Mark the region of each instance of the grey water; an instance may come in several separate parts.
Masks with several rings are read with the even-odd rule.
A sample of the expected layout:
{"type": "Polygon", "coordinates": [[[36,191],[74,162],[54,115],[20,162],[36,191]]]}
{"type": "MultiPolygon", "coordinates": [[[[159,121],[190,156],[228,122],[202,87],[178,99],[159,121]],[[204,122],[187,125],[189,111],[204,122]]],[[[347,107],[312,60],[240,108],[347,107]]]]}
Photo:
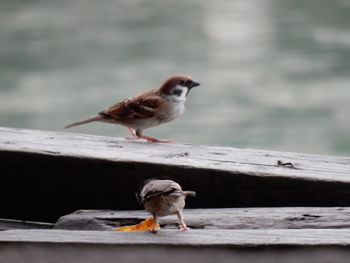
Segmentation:
{"type": "MultiPolygon", "coordinates": [[[[92,115],[124,99],[142,91],[159,87],[164,79],[173,73],[186,73],[203,84],[190,93],[185,114],[175,121],[146,131],[147,135],[189,143],[323,154],[350,155],[350,149],[350,0],[238,0],[232,1],[212,0],[59,0],[0,0],[0,126],[4,126],[61,131],[66,124],[92,115]]],[[[120,137],[129,136],[126,127],[100,123],[94,123],[69,130],[75,132],[120,137]]]]}

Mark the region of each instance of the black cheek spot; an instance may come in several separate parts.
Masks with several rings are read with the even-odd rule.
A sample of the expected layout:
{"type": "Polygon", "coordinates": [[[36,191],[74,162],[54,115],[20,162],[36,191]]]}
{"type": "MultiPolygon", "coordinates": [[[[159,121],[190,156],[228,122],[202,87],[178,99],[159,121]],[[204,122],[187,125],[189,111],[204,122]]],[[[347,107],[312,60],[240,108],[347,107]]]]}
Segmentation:
{"type": "Polygon", "coordinates": [[[180,89],[175,89],[173,92],[174,95],[181,96],[181,95],[183,91],[180,89]]]}

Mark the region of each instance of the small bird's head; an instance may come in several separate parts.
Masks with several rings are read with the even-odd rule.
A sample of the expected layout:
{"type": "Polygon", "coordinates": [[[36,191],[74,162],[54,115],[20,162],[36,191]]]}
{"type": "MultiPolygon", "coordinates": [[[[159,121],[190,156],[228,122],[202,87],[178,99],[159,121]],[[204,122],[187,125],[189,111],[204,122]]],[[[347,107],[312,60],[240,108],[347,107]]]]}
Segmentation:
{"type": "Polygon", "coordinates": [[[193,87],[199,86],[201,84],[197,81],[193,80],[190,76],[186,75],[182,75],[178,74],[179,75],[174,75],[168,78],[163,84],[160,88],[160,92],[163,94],[176,96],[180,98],[185,98],[193,87]]]}

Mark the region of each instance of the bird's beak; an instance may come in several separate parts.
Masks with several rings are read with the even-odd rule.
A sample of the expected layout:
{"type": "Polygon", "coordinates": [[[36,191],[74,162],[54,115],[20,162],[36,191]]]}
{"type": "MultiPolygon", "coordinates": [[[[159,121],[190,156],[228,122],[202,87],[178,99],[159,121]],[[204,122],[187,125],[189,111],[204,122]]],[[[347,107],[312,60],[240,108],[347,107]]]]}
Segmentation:
{"type": "Polygon", "coordinates": [[[192,81],[189,87],[190,88],[192,88],[200,85],[201,84],[197,81],[193,80],[192,81]]]}
{"type": "Polygon", "coordinates": [[[192,80],[190,84],[188,86],[188,90],[186,96],[187,96],[192,88],[200,85],[200,83],[198,81],[192,80]]]}

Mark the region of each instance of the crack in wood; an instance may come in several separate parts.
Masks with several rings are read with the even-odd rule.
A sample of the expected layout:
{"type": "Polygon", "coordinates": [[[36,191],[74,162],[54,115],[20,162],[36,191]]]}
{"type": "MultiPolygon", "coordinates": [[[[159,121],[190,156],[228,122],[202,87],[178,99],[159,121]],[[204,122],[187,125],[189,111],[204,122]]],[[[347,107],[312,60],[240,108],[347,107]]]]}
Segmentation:
{"type": "Polygon", "coordinates": [[[277,166],[280,166],[292,169],[297,169],[293,163],[289,162],[285,162],[281,160],[277,160],[277,166]]]}
{"type": "Polygon", "coordinates": [[[177,153],[162,155],[162,157],[167,158],[177,158],[186,157],[190,156],[190,153],[188,152],[185,152],[181,153],[177,153]]]}
{"type": "Polygon", "coordinates": [[[54,155],[58,155],[62,153],[58,151],[56,151],[43,150],[40,152],[52,154],[54,155]]]}
{"type": "MultiPolygon", "coordinates": [[[[255,163],[245,162],[230,161],[226,160],[209,159],[203,159],[201,160],[206,160],[215,162],[220,163],[230,163],[240,165],[246,165],[259,166],[272,167],[276,167],[276,165],[270,164],[255,163]]],[[[300,168],[296,168],[294,169],[298,169],[300,168]]]]}

